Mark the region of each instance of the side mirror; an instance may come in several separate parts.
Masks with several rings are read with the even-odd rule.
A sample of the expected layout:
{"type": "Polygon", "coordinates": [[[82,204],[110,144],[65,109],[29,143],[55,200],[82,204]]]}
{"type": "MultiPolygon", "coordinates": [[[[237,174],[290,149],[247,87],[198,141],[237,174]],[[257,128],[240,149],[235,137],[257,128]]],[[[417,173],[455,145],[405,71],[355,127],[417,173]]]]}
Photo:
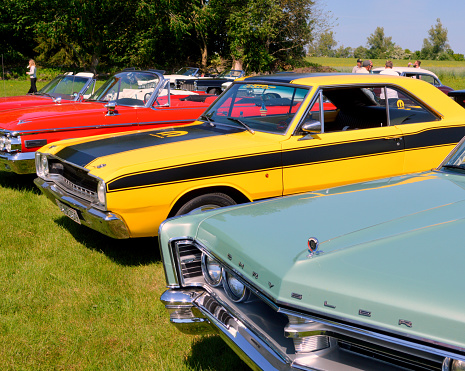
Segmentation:
{"type": "Polygon", "coordinates": [[[111,101],[104,106],[107,110],[106,116],[110,116],[117,115],[116,107],[117,103],[115,101],[111,101]]]}
{"type": "Polygon", "coordinates": [[[318,134],[322,132],[322,125],[320,121],[314,120],[307,120],[302,126],[301,128],[304,133],[311,134],[318,134]]]}

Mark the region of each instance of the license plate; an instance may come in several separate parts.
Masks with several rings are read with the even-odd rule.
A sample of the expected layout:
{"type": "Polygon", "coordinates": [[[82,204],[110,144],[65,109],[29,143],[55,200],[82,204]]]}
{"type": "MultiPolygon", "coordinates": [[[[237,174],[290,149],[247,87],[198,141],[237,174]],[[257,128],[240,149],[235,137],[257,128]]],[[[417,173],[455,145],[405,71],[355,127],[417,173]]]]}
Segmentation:
{"type": "Polygon", "coordinates": [[[79,224],[81,224],[78,214],[76,210],[68,206],[57,200],[56,201],[56,202],[61,211],[67,216],[74,221],[79,224]]]}

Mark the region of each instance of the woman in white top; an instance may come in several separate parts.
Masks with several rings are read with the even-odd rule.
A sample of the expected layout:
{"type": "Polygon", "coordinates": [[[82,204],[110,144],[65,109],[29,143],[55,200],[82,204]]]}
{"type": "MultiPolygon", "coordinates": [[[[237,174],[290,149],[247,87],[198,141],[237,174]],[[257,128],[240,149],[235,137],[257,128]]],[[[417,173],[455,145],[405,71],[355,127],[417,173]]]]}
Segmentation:
{"type": "Polygon", "coordinates": [[[37,78],[36,75],[36,67],[35,62],[33,59],[29,59],[29,64],[27,68],[29,69],[29,72],[25,72],[30,76],[31,85],[30,90],[29,88],[28,94],[30,93],[34,94],[37,92],[36,83],[37,78]]]}

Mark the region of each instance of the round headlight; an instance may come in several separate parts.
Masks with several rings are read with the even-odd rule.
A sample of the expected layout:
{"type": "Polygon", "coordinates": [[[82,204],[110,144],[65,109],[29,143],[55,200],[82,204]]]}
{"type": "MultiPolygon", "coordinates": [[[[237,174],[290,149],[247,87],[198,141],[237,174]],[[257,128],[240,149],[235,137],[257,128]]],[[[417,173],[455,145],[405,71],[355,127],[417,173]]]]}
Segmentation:
{"type": "Polygon", "coordinates": [[[202,257],[202,263],[201,261],[202,270],[205,280],[211,286],[215,287],[221,284],[222,278],[222,267],[217,261],[205,254],[203,254],[202,257]]]}
{"type": "Polygon", "coordinates": [[[240,302],[245,301],[249,298],[250,293],[246,286],[242,283],[234,276],[227,271],[223,271],[223,286],[229,298],[235,302],[240,302]]]}
{"type": "Polygon", "coordinates": [[[103,204],[101,205],[106,205],[106,186],[104,181],[100,180],[98,183],[97,194],[99,203],[103,204]]]}
{"type": "Polygon", "coordinates": [[[448,371],[464,371],[465,369],[465,362],[460,360],[457,360],[449,358],[445,358],[444,362],[443,363],[443,370],[448,371]]]}
{"type": "Polygon", "coordinates": [[[0,151],[5,149],[5,143],[7,138],[5,136],[1,136],[0,139],[0,151]]]}
{"type": "Polygon", "coordinates": [[[48,160],[46,156],[42,154],[40,158],[40,170],[44,177],[49,175],[49,171],[48,160]]]}

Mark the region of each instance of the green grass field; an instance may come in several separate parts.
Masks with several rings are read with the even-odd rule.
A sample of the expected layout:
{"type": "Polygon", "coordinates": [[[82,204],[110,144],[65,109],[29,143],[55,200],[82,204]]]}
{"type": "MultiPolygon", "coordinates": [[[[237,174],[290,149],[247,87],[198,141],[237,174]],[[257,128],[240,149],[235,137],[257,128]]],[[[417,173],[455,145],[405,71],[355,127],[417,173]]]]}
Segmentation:
{"type": "Polygon", "coordinates": [[[0,292],[0,363],[3,370],[235,370],[246,367],[218,336],[202,337],[184,335],[171,326],[164,308],[159,299],[165,288],[164,276],[156,238],[132,240],[113,240],[76,224],[59,212],[58,208],[36,190],[32,182],[34,176],[20,176],[0,171],[0,292]]]}
{"type": "MultiPolygon", "coordinates": [[[[159,298],[165,289],[164,273],[160,259],[157,239],[114,240],[78,225],[63,215],[33,184],[34,176],[17,175],[0,171],[0,368],[4,370],[186,370],[238,370],[247,368],[235,353],[217,336],[191,336],[182,334],[169,323],[169,318],[159,298]]],[[[9,95],[23,94],[29,87],[29,82],[7,82],[9,95]]]]}

